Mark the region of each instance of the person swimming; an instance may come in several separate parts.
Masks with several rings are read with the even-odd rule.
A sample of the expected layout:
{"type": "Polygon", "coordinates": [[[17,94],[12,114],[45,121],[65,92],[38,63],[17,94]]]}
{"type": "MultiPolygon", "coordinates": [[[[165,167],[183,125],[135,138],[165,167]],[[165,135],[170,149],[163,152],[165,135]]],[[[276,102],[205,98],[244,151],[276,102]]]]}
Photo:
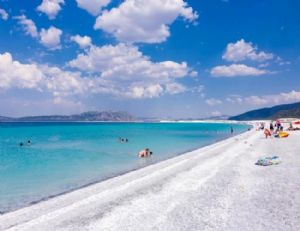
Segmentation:
{"type": "Polygon", "coordinates": [[[24,145],[29,146],[33,145],[32,144],[31,140],[27,140],[27,142],[23,143],[25,142],[21,142],[20,141],[19,146],[26,146],[24,145]]]}
{"type": "Polygon", "coordinates": [[[119,137],[118,140],[118,142],[122,143],[126,143],[130,141],[126,138],[123,138],[119,137]]]}
{"type": "Polygon", "coordinates": [[[151,152],[149,148],[147,148],[145,149],[140,151],[138,155],[140,158],[143,158],[151,156],[153,154],[152,150],[151,152]]]}

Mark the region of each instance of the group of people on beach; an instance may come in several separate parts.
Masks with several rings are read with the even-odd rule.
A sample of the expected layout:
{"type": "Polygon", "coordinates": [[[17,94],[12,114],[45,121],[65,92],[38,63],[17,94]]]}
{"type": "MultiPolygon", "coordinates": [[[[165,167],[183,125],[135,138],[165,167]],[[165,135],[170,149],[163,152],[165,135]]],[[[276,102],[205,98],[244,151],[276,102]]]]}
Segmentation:
{"type": "Polygon", "coordinates": [[[272,120],[270,123],[269,128],[270,129],[266,128],[265,129],[265,124],[262,122],[261,121],[260,129],[265,131],[264,132],[266,138],[271,137],[272,137],[273,134],[276,138],[276,134],[277,136],[279,132],[283,131],[283,127],[280,121],[278,119],[275,123],[274,125],[272,120]]]}
{"type": "MultiPolygon", "coordinates": [[[[278,137],[283,138],[281,137],[286,137],[289,135],[288,133],[283,131],[284,129],[284,128],[281,121],[280,120],[276,120],[275,123],[272,120],[270,123],[269,128],[266,128],[264,122],[261,122],[260,125],[259,130],[263,130],[266,138],[274,136],[274,137],[278,137]]],[[[289,127],[285,130],[290,131],[300,130],[300,128],[296,127],[294,127],[292,121],[291,123],[290,121],[289,126],[289,127]]]]}

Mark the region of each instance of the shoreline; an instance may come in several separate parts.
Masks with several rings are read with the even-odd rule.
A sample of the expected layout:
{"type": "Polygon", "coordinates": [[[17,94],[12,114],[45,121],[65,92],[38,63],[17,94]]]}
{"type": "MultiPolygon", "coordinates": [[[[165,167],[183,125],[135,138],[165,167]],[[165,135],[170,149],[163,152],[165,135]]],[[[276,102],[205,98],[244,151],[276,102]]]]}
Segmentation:
{"type": "MultiPolygon", "coordinates": [[[[0,211],[0,217],[1,219],[1,215],[6,215],[4,214],[12,213],[25,208],[33,206],[37,204],[42,203],[60,196],[62,196],[73,192],[79,190],[98,184],[129,173],[132,172],[140,170],[149,166],[155,165],[162,162],[184,155],[185,155],[191,152],[201,151],[201,149],[202,149],[226,140],[240,135],[247,132],[247,130],[243,131],[245,132],[236,133],[232,135],[228,133],[228,136],[218,139],[214,140],[212,143],[204,145],[205,146],[200,146],[194,149],[190,149],[183,152],[177,153],[173,155],[175,156],[168,157],[164,159],[160,159],[156,161],[146,165],[142,167],[137,167],[123,172],[117,173],[107,177],[101,179],[95,180],[91,182],[75,188],[59,193],[50,195],[46,197],[44,197],[38,200],[32,201],[25,206],[5,211],[0,211]]],[[[251,130],[253,127],[250,123],[244,122],[246,123],[241,123],[239,124],[247,125],[251,126],[251,130]]],[[[227,123],[232,124],[231,123],[231,121],[227,121],[227,123]]],[[[170,123],[177,123],[175,122],[167,122],[170,123]]],[[[27,122],[20,122],[23,123],[29,123],[27,122]]],[[[218,122],[221,123],[226,123],[226,122],[218,122]]],[[[195,123],[199,123],[196,120],[195,123]]],[[[36,122],[39,123],[44,123],[42,122],[36,122]]]]}
{"type": "MultiPolygon", "coordinates": [[[[176,156],[156,162],[152,164],[139,168],[133,169],[127,172],[121,173],[106,179],[90,183],[75,189],[58,194],[50,196],[46,198],[33,202],[29,205],[15,210],[13,210],[0,214],[0,230],[2,230],[1,221],[7,217],[13,217],[16,215],[19,217],[24,215],[24,212],[27,213],[30,211],[35,211],[39,206],[41,210],[44,210],[43,205],[51,207],[53,201],[55,205],[56,200],[60,201],[68,198],[66,197],[71,197],[75,194],[86,194],[85,191],[89,191],[99,187],[101,188],[105,185],[114,185],[116,180],[117,185],[120,180],[124,184],[123,180],[132,176],[137,176],[136,179],[138,179],[140,173],[144,174],[144,172],[152,171],[152,169],[161,168],[158,166],[166,166],[169,164],[191,157],[196,153],[202,153],[215,147],[221,145],[225,142],[231,141],[242,135],[249,133],[249,130],[241,133],[219,140],[211,144],[198,148],[178,154],[176,156]]],[[[72,203],[78,201],[76,200],[68,203],[72,203]]],[[[9,227],[4,226],[5,229],[9,227]]]]}

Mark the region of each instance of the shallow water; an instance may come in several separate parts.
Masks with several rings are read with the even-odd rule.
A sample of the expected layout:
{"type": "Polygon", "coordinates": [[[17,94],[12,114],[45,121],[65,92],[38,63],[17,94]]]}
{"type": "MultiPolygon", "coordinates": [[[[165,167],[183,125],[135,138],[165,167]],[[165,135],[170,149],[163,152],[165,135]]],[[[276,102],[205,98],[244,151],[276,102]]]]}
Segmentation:
{"type": "Polygon", "coordinates": [[[40,200],[81,187],[88,184],[106,179],[131,170],[136,169],[215,142],[230,136],[230,126],[234,128],[234,133],[244,132],[249,127],[240,124],[200,123],[0,123],[0,211],[5,212],[19,208],[40,200]],[[155,153],[151,158],[141,159],[137,157],[138,151],[148,147],[155,153]],[[118,137],[127,138],[130,142],[118,143],[118,137]],[[26,145],[27,140],[31,140],[32,144],[26,145]],[[25,146],[19,146],[19,142],[23,142],[25,146]]]}

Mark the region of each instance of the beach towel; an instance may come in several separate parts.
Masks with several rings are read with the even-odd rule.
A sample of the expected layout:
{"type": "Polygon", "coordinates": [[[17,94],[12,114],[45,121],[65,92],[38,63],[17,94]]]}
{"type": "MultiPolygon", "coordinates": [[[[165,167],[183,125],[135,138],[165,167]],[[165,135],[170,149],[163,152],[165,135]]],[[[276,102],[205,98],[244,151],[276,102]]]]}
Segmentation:
{"type": "Polygon", "coordinates": [[[276,165],[280,163],[281,162],[278,156],[273,156],[271,157],[265,157],[258,159],[256,163],[255,163],[256,165],[265,166],[276,165]]]}

